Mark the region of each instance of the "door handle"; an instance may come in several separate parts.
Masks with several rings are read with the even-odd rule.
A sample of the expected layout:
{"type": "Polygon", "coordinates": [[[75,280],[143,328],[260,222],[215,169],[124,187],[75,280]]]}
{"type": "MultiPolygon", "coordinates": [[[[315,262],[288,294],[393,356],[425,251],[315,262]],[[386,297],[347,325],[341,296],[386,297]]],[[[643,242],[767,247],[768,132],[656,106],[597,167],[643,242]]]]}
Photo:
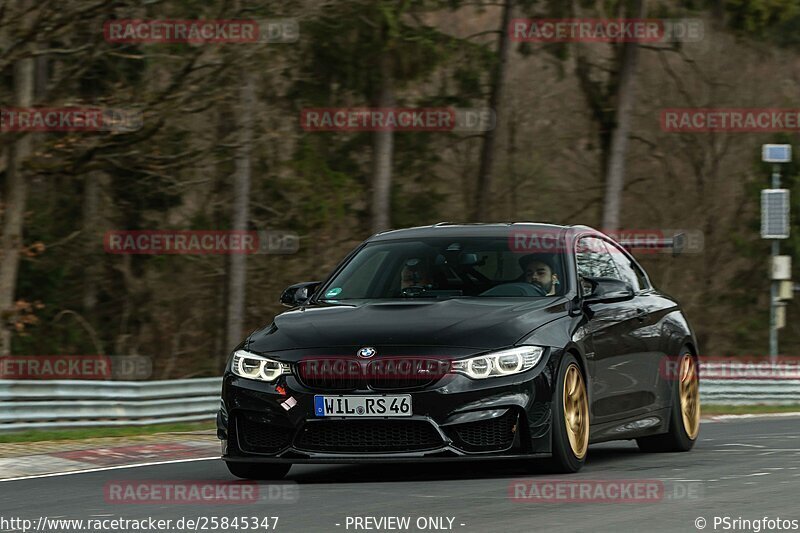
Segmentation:
{"type": "Polygon", "coordinates": [[[636,316],[639,321],[644,321],[646,317],[647,313],[644,309],[638,308],[636,310],[636,316]]]}

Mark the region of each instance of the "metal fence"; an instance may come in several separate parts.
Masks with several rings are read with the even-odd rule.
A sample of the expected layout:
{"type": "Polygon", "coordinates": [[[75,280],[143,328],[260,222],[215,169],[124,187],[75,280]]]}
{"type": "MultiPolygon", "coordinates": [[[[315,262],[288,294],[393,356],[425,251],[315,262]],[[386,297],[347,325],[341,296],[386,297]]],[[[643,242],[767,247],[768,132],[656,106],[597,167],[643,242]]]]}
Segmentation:
{"type": "MultiPolygon", "coordinates": [[[[96,426],[135,425],[212,420],[219,407],[220,378],[196,379],[146,382],[82,381],[0,381],[0,432],[42,428],[75,428],[96,426]]],[[[708,404],[741,405],[752,404],[787,405],[800,404],[800,379],[777,379],[749,378],[745,371],[736,379],[700,379],[701,402],[708,404]]]]}
{"type": "Polygon", "coordinates": [[[701,361],[700,384],[701,402],[708,404],[735,405],[761,404],[766,405],[800,405],[800,368],[796,359],[775,362],[763,361],[737,362],[731,361],[701,361]]]}
{"type": "Polygon", "coordinates": [[[701,403],[724,405],[748,405],[752,404],[773,405],[800,405],[800,380],[737,380],[726,379],[722,380],[700,380],[701,403]]]}
{"type": "Polygon", "coordinates": [[[86,381],[0,381],[0,431],[12,431],[42,428],[75,428],[97,426],[134,425],[211,420],[219,409],[221,378],[196,379],[142,382],[86,381]]]}

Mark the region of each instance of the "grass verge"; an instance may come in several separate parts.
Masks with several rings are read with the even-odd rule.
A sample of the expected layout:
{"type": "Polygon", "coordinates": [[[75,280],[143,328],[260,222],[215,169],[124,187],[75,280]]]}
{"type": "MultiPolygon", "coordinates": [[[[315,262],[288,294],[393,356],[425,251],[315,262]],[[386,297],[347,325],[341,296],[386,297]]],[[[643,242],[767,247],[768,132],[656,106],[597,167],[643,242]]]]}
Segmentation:
{"type": "Polygon", "coordinates": [[[762,414],[773,413],[800,412],[800,405],[723,405],[701,404],[701,412],[702,416],[709,415],[738,414],[762,414]]]}

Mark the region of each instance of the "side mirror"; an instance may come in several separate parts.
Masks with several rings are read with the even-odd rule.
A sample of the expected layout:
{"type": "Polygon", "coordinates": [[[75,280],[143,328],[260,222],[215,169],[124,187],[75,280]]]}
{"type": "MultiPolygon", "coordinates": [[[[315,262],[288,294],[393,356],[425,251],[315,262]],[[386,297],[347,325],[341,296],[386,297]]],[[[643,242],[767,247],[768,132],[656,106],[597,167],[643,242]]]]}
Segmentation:
{"type": "Polygon", "coordinates": [[[591,292],[583,298],[584,303],[609,303],[623,301],[632,299],[635,294],[633,288],[629,283],[619,280],[611,278],[589,277],[581,277],[582,283],[588,283],[591,287],[591,292]]]}
{"type": "Polygon", "coordinates": [[[295,307],[306,303],[314,293],[321,283],[322,282],[316,281],[314,282],[304,282],[295,284],[288,287],[284,290],[280,297],[280,303],[289,307],[295,307]]]}

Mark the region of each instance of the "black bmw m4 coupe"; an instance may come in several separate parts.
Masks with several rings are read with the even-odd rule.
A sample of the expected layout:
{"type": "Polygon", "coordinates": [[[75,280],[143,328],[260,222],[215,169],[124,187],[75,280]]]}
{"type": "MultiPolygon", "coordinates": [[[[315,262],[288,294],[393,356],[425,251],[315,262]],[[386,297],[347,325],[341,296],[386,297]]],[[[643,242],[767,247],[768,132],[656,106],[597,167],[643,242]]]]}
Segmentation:
{"type": "Polygon", "coordinates": [[[519,223],[462,225],[445,224],[385,232],[373,236],[350,253],[324,281],[293,284],[280,297],[291,308],[250,335],[231,354],[224,376],[217,425],[225,462],[235,477],[278,480],[296,463],[371,463],[506,459],[516,462],[524,472],[538,464],[530,459],[547,457],[560,472],[576,472],[585,464],[589,443],[634,438],[642,451],[688,451],[698,437],[700,414],[696,339],[677,301],[655,290],[644,270],[624,246],[590,227],[519,223]]]}

